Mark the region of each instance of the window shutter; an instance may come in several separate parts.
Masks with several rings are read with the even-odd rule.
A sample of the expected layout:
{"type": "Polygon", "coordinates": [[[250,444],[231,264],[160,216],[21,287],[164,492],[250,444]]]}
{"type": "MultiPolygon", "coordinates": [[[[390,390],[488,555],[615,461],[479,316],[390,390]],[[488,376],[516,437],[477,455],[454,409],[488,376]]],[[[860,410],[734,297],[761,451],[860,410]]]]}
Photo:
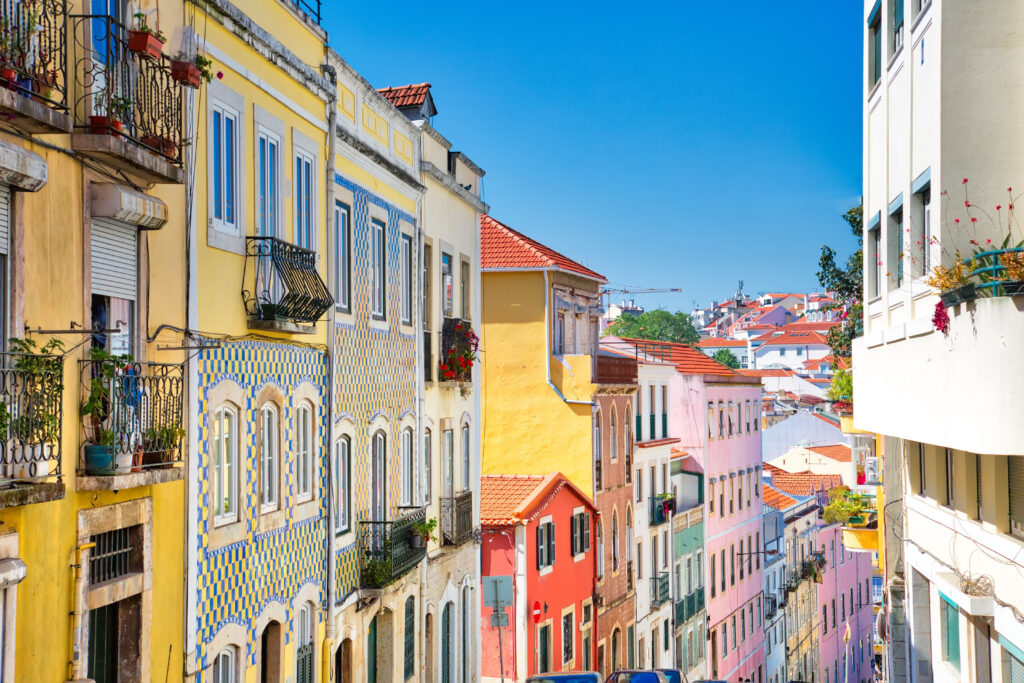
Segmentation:
{"type": "Polygon", "coordinates": [[[571,554],[575,556],[579,551],[579,535],[578,522],[579,520],[577,515],[573,515],[571,518],[571,554]]]}
{"type": "Polygon", "coordinates": [[[536,529],[536,565],[539,570],[544,566],[544,561],[543,557],[545,549],[543,534],[544,525],[539,524],[536,529]]]}
{"type": "Polygon", "coordinates": [[[1012,521],[1024,526],[1024,457],[1016,456],[1007,456],[1008,463],[1009,515],[1012,521]]]}
{"type": "Polygon", "coordinates": [[[1009,683],[1024,683],[1024,663],[1011,654],[1008,658],[1009,662],[1009,683]]]}
{"type": "Polygon", "coordinates": [[[91,263],[92,293],[135,301],[137,301],[137,238],[138,232],[136,227],[122,222],[106,218],[94,217],[91,224],[91,263]]]}
{"type": "Polygon", "coordinates": [[[547,558],[548,564],[553,566],[555,562],[555,544],[554,523],[547,523],[547,537],[548,549],[547,558]]]}
{"type": "Polygon", "coordinates": [[[11,199],[11,192],[9,186],[0,184],[0,253],[5,254],[9,254],[10,211],[11,199]]]}
{"type": "Polygon", "coordinates": [[[591,535],[590,522],[591,522],[589,514],[585,513],[582,518],[584,530],[583,535],[583,548],[584,552],[589,551],[591,547],[591,535]]]}

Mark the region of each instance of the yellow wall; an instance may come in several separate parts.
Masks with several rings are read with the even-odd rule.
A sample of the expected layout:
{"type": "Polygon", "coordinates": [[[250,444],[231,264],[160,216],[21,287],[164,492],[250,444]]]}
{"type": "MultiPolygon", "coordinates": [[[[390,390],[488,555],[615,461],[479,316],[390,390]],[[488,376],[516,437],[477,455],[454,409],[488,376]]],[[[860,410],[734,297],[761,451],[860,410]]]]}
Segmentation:
{"type": "MultiPolygon", "coordinates": [[[[592,491],[592,411],[589,405],[565,403],[547,383],[545,363],[548,356],[544,319],[544,275],[538,272],[483,273],[483,323],[481,340],[484,393],[481,410],[483,414],[482,474],[547,474],[559,470],[584,491],[592,491]]],[[[552,379],[567,398],[591,401],[595,387],[590,383],[590,356],[569,356],[567,369],[558,357],[551,357],[552,379]]]]}

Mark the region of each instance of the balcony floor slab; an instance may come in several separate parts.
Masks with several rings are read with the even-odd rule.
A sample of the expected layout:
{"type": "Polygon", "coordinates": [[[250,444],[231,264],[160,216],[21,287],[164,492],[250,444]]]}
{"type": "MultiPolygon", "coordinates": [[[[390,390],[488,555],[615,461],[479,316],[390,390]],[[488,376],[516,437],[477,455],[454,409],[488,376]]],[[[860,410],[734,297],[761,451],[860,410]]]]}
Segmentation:
{"type": "Polygon", "coordinates": [[[70,133],[73,128],[73,121],[70,115],[20,93],[0,86],[0,114],[5,117],[10,125],[26,133],[35,134],[70,133]]]}
{"type": "Polygon", "coordinates": [[[71,145],[74,150],[121,170],[130,176],[144,183],[168,184],[180,184],[184,182],[184,170],[164,158],[140,146],[125,138],[107,134],[74,133],[71,137],[71,145]]]}
{"type": "Polygon", "coordinates": [[[76,489],[80,491],[91,490],[110,490],[117,491],[181,480],[184,473],[184,467],[166,467],[164,468],[154,468],[122,474],[110,475],[76,475],[76,489]]]}
{"type": "Polygon", "coordinates": [[[65,495],[65,484],[60,482],[17,485],[8,488],[0,489],[0,509],[53,501],[63,499],[65,495]]]}

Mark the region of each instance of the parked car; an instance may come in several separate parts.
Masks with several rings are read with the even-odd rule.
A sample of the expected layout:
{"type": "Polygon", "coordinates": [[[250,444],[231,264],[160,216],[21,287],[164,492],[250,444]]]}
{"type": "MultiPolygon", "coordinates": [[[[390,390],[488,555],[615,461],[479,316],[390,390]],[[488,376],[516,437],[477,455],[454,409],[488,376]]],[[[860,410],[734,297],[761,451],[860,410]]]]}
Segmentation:
{"type": "Polygon", "coordinates": [[[601,678],[599,673],[595,672],[553,672],[532,676],[527,679],[527,683],[601,683],[601,678]]]}
{"type": "Polygon", "coordinates": [[[669,683],[689,683],[688,679],[683,671],[676,669],[657,669],[667,677],[669,683]]]}
{"type": "Polygon", "coordinates": [[[620,670],[612,673],[606,678],[605,683],[669,683],[668,679],[665,674],[657,670],[620,670]]]}

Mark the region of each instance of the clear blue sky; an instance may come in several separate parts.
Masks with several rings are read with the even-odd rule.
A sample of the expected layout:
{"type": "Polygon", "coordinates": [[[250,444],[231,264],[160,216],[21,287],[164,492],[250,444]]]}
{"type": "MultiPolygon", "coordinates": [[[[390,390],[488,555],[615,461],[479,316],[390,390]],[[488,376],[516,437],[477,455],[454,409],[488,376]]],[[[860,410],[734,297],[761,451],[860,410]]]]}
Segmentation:
{"type": "Polygon", "coordinates": [[[820,245],[829,241],[845,255],[854,243],[840,215],[861,197],[862,7],[849,1],[802,2],[785,6],[756,2],[581,3],[577,2],[511,3],[392,2],[385,4],[326,0],[324,22],[333,48],[376,87],[428,81],[439,113],[432,122],[453,144],[486,170],[484,197],[496,218],[603,273],[614,286],[683,287],[684,294],[636,297],[644,306],[686,310],[730,295],[741,278],[747,292],[813,289],[820,245]]]}

